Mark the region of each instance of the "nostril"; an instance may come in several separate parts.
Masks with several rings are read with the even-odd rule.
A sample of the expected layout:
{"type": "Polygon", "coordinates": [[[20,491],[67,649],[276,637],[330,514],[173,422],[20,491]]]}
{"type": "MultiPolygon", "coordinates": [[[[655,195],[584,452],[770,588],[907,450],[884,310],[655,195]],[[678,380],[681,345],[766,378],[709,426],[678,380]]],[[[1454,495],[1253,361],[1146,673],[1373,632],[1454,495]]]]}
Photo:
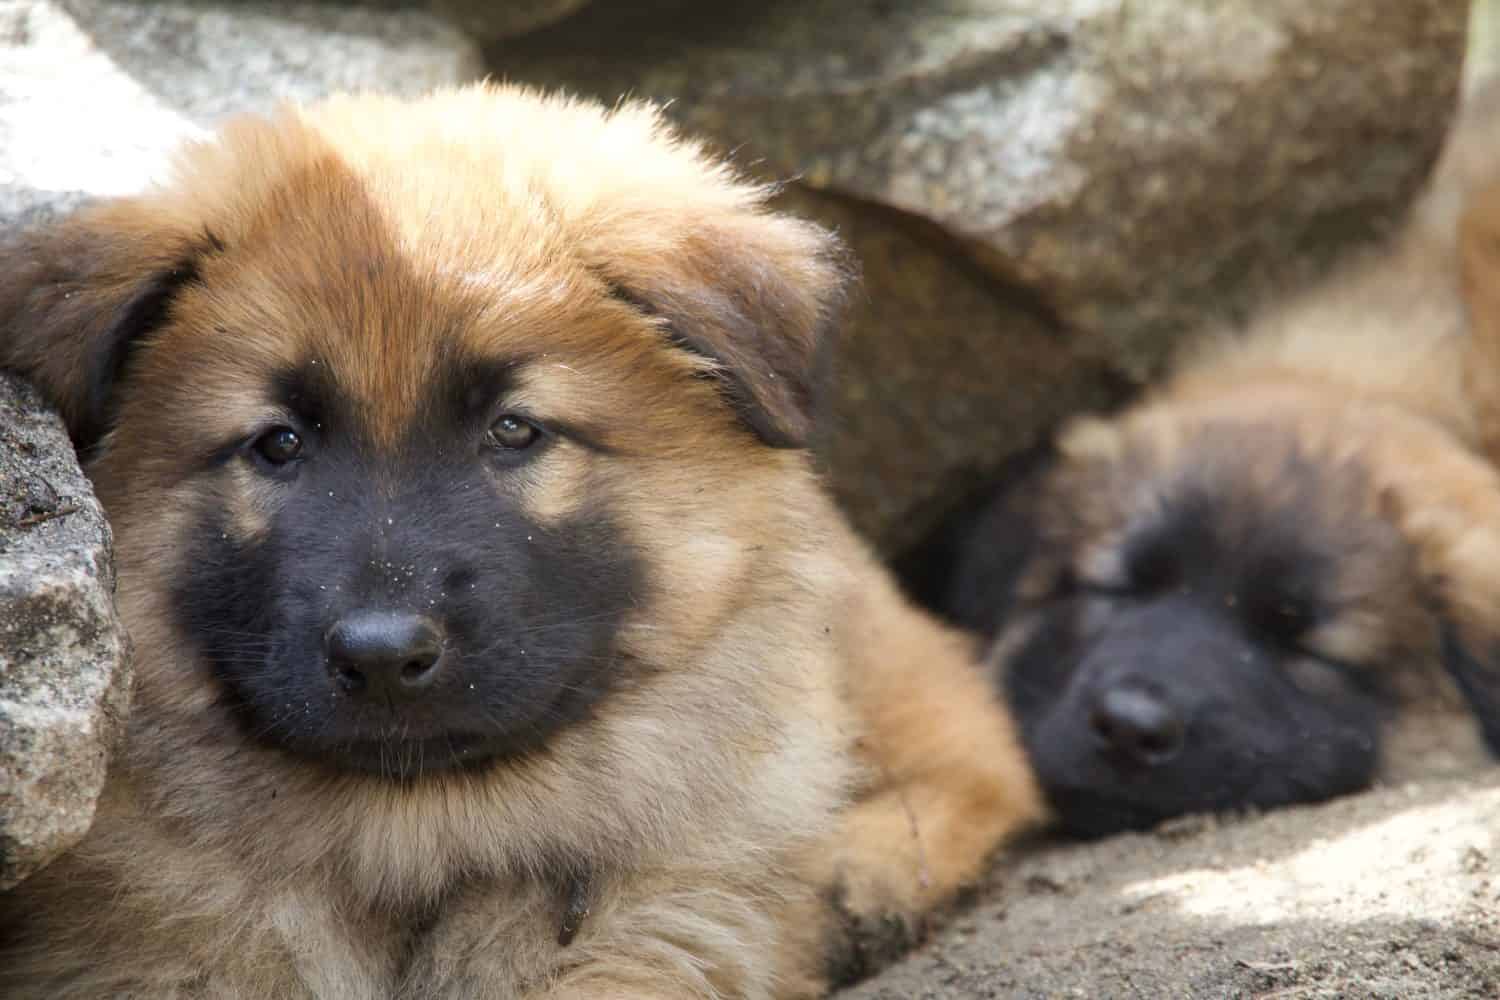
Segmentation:
{"type": "Polygon", "coordinates": [[[346,693],[355,694],[362,692],[366,685],[365,677],[359,671],[346,666],[334,666],[333,671],[336,682],[346,693]]]}
{"type": "Polygon", "coordinates": [[[1186,728],[1175,708],[1163,698],[1139,686],[1124,686],[1106,690],[1097,700],[1088,717],[1089,726],[1094,735],[1106,748],[1140,764],[1156,766],[1171,759],[1182,749],[1186,728]]]}
{"type": "Polygon", "coordinates": [[[1089,715],[1089,722],[1090,728],[1095,735],[1107,743],[1114,743],[1114,725],[1110,716],[1096,707],[1089,715]]]}
{"type": "Polygon", "coordinates": [[[427,657],[409,660],[402,666],[400,674],[402,682],[409,684],[416,684],[423,683],[429,676],[437,660],[437,656],[427,657]]]}
{"type": "Polygon", "coordinates": [[[1163,728],[1143,730],[1139,735],[1138,740],[1139,747],[1148,754],[1160,756],[1170,754],[1176,750],[1179,742],[1176,727],[1161,727],[1163,728]]]}

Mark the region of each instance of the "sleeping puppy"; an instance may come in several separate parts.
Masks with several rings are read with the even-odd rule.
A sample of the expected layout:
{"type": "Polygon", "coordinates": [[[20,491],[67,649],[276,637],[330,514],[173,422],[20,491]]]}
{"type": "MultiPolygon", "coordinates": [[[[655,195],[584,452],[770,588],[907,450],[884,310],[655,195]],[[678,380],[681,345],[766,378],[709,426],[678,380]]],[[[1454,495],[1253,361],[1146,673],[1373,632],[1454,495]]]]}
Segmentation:
{"type": "Polygon", "coordinates": [[[1320,800],[1361,789],[1399,765],[1398,728],[1420,710],[1453,707],[1473,721],[1467,752],[1500,751],[1500,483],[1480,449],[1480,426],[1464,380],[1469,348],[1454,238],[1460,206],[1479,182],[1500,176],[1500,102],[1492,89],[1467,110],[1427,192],[1397,237],[1300,297],[1267,309],[1241,335],[1213,338],[1141,402],[1114,418],[1085,418],[1063,431],[1048,467],[949,530],[957,566],[936,603],[961,624],[996,637],[990,656],[1057,819],[1067,829],[1086,836],[1147,827],[1179,814],[1320,800]]]}
{"type": "Polygon", "coordinates": [[[119,607],[136,649],[132,717],[93,831],[80,846],[0,901],[0,993],[7,997],[796,997],[817,994],[850,929],[916,925],[1041,806],[1007,716],[958,637],[907,606],[822,493],[805,454],[816,374],[844,282],[838,246],[819,228],[766,211],[766,194],[667,129],[648,106],[610,110],[511,88],[473,87],[407,103],[366,95],[231,123],[217,138],[185,149],[168,184],[29,235],[0,254],[0,363],[35,380],[62,411],[116,532],[119,607]]]}

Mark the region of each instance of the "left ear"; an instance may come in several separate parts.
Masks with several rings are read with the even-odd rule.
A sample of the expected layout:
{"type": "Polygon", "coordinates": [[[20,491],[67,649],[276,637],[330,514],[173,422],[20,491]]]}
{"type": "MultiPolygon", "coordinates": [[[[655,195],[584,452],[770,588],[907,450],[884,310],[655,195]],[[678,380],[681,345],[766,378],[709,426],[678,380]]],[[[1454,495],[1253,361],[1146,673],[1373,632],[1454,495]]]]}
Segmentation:
{"type": "Polygon", "coordinates": [[[1007,459],[988,488],[946,517],[937,529],[893,562],[893,568],[912,598],[957,626],[988,639],[1000,633],[1022,595],[1023,582],[1051,570],[1054,552],[1049,551],[1041,528],[1050,474],[1058,459],[1050,439],[1007,459]]]}
{"type": "Polygon", "coordinates": [[[695,220],[668,252],[649,260],[615,261],[600,268],[621,297],[648,314],[661,318],[674,345],[713,361],[723,396],[742,421],[767,445],[780,448],[805,447],[815,420],[821,381],[827,376],[836,323],[840,317],[850,270],[842,246],[832,235],[810,223],[764,211],[743,211],[695,220]]]}

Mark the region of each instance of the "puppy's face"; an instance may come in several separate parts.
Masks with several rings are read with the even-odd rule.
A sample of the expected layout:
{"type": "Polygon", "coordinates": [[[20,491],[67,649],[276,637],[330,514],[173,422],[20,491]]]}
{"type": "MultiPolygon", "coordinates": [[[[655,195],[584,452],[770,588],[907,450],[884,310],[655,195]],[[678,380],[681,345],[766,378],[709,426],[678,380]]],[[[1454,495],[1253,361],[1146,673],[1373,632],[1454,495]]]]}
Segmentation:
{"type": "Polygon", "coordinates": [[[1063,825],[1083,835],[1146,827],[1183,813],[1316,800],[1358,789],[1369,783],[1379,762],[1379,728],[1397,666],[1431,656],[1436,633],[1417,591],[1412,554],[1386,512],[1357,450],[1336,453],[1302,434],[1295,422],[1194,419],[1169,409],[1080,433],[1039,505],[1042,527],[1037,557],[1021,582],[1016,626],[1001,647],[1009,666],[1005,681],[1039,774],[1063,825]]]}
{"type": "Polygon", "coordinates": [[[486,760],[536,747],[638,668],[619,652],[618,631],[655,584],[639,538],[621,514],[629,468],[687,443],[653,408],[652,390],[665,391],[672,365],[653,356],[649,323],[595,289],[579,288],[538,318],[529,295],[468,296],[439,276],[414,274],[393,249],[371,245],[368,233],[342,232],[360,195],[349,190],[343,212],[297,200],[327,228],[293,258],[316,282],[289,271],[283,241],[297,231],[295,218],[266,219],[271,244],[226,245],[200,261],[198,282],[178,292],[172,322],[139,349],[121,395],[120,430],[98,476],[130,559],[147,537],[185,553],[158,580],[176,626],[202,659],[253,737],[330,764],[398,774],[486,760]],[[629,362],[602,364],[579,340],[616,341],[629,362]],[[155,509],[162,489],[173,495],[172,510],[155,509]],[[149,523],[164,516],[174,525],[165,533],[149,523]]]}
{"type": "Polygon", "coordinates": [[[687,669],[696,642],[735,605],[753,546],[775,541],[766,482],[783,474],[806,429],[816,337],[839,282],[826,237],[810,227],[760,212],[759,193],[699,160],[639,109],[605,112],[505,91],[470,90],[419,105],[335,103],[318,114],[242,123],[185,159],[175,186],[149,198],[117,203],[34,239],[0,296],[9,364],[39,379],[67,415],[118,535],[122,605],[144,651],[139,696],[145,705],[226,713],[248,738],[331,767],[407,778],[531,752],[655,670],[687,669]],[[577,160],[630,154],[612,182],[576,169],[577,160]]]}

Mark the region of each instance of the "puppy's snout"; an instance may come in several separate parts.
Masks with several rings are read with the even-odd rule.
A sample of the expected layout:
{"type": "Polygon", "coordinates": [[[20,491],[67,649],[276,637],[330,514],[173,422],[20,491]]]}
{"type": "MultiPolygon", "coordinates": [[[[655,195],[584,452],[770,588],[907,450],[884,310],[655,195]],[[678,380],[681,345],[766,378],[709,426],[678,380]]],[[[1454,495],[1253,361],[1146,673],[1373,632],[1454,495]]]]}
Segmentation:
{"type": "Polygon", "coordinates": [[[1138,764],[1152,766],[1162,764],[1176,756],[1183,746],[1185,727],[1180,715],[1167,701],[1146,688],[1136,685],[1108,687],[1096,697],[1090,710],[1088,720],[1091,731],[1103,746],[1138,764]]]}
{"type": "Polygon", "coordinates": [[[388,702],[408,701],[420,698],[433,684],[441,673],[442,633],[433,621],[417,614],[372,610],[360,610],[344,615],[325,635],[325,647],[328,669],[338,687],[350,695],[388,702]]]}

